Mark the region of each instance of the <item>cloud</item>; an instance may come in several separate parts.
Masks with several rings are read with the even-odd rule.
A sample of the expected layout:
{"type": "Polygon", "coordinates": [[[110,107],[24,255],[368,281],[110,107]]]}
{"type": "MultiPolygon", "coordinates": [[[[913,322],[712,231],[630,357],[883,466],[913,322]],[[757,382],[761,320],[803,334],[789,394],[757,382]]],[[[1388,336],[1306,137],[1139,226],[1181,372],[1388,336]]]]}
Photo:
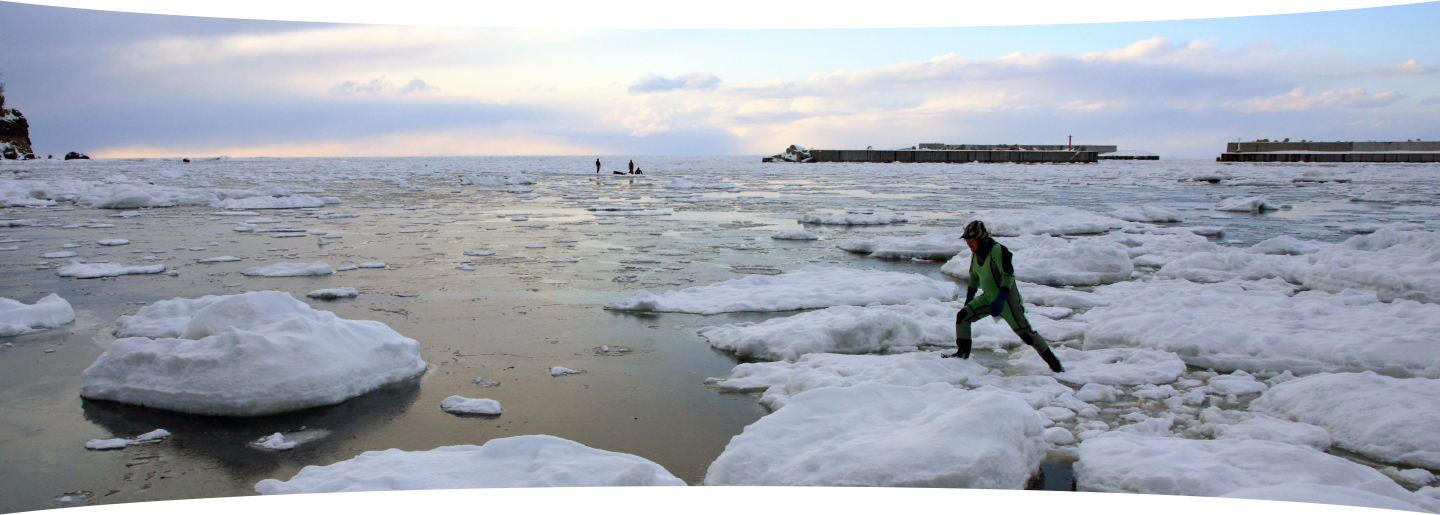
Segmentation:
{"type": "Polygon", "coordinates": [[[1427,106],[1440,105],[1440,96],[1430,96],[1424,98],[1420,100],[1419,104],[1422,106],[1427,106]]]}
{"type": "Polygon", "coordinates": [[[628,87],[627,91],[632,94],[661,92],[679,90],[714,90],[721,81],[714,73],[707,73],[691,72],[675,76],[673,79],[651,73],[643,76],[636,82],[628,87]]]}
{"type": "Polygon", "coordinates": [[[397,89],[392,82],[381,76],[364,83],[358,83],[348,80],[331,87],[328,91],[331,95],[341,96],[358,95],[381,96],[418,94],[438,92],[440,88],[429,84],[418,78],[414,78],[403,86],[397,89]]]}
{"type": "Polygon", "coordinates": [[[407,95],[413,93],[430,93],[439,91],[441,88],[430,85],[418,78],[413,78],[412,80],[398,90],[398,94],[403,95],[407,95]]]}
{"type": "Polygon", "coordinates": [[[1303,85],[1287,93],[1267,98],[1257,97],[1246,101],[1233,104],[1235,108],[1243,112],[1308,111],[1318,109],[1331,109],[1339,107],[1350,108],[1375,108],[1388,106],[1401,99],[1404,95],[1391,91],[1369,95],[1363,88],[1355,88],[1337,91],[1333,90],[1311,95],[1303,85]]]}

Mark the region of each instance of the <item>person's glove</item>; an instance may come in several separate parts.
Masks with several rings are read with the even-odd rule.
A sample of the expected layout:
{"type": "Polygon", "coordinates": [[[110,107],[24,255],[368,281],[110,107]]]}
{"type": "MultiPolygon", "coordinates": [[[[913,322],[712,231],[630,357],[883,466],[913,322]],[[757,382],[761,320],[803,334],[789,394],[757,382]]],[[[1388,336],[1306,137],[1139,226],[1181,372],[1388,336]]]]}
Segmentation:
{"type": "Polygon", "coordinates": [[[966,298],[965,301],[965,305],[967,305],[973,300],[977,293],[977,288],[967,288],[966,298]]]}
{"type": "Polygon", "coordinates": [[[990,306],[991,315],[997,318],[1002,318],[1003,309],[1008,298],[1009,289],[1001,289],[995,299],[990,306]]]}

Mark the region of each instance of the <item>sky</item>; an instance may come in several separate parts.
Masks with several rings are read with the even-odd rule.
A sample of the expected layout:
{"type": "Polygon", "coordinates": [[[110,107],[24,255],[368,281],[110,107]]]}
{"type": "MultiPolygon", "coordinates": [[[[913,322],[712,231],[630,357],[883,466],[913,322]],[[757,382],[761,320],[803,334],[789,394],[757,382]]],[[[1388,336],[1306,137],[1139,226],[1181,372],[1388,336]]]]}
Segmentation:
{"type": "Polygon", "coordinates": [[[919,143],[1032,144],[1110,144],[1172,157],[1214,157],[1228,142],[1263,138],[1301,140],[1440,140],[1440,2],[1330,12],[1197,20],[1034,26],[875,29],[700,30],[532,29],[361,25],[240,20],[107,12],[0,2],[0,81],[6,84],[7,105],[26,114],[35,153],[60,155],[72,150],[98,157],[260,157],[526,155],[770,155],[794,144],[812,148],[905,148],[919,143]]]}

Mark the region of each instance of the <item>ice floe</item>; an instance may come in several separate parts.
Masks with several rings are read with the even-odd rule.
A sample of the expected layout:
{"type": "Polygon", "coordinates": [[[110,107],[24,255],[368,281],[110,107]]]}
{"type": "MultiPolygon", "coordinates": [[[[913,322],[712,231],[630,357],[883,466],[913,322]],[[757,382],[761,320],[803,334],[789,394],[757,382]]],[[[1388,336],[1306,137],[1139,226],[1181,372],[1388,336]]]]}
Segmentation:
{"type": "Polygon", "coordinates": [[[803,215],[798,219],[799,223],[806,224],[835,225],[884,225],[907,222],[908,218],[904,216],[894,215],[860,214],[849,213],[833,215],[803,215]]]}
{"type": "Polygon", "coordinates": [[[1276,210],[1280,208],[1268,202],[1267,196],[1257,196],[1253,197],[1233,197],[1227,198],[1216,204],[1214,208],[1217,211],[1240,212],[1256,212],[1276,210]]]}
{"type": "Polygon", "coordinates": [[[759,402],[773,410],[781,409],[792,396],[821,387],[847,387],[871,383],[901,386],[919,386],[932,383],[964,384],[969,380],[989,374],[991,370],[974,361],[941,357],[941,352],[909,352],[894,355],[859,354],[853,355],[817,353],[804,355],[792,362],[781,361],[738,364],[727,378],[708,378],[704,383],[720,391],[733,392],[764,392],[759,402]]]}
{"type": "Polygon", "coordinates": [[[139,435],[132,439],[119,438],[109,439],[92,439],[86,442],[85,447],[90,450],[109,450],[122,449],[129,446],[134,445],[157,442],[164,438],[171,436],[170,432],[164,429],[158,429],[139,435]]]}
{"type": "Polygon", "coordinates": [[[89,279],[105,277],[115,277],[123,275],[131,275],[154,274],[165,272],[166,268],[163,264],[144,266],[126,266],[114,263],[72,263],[56,270],[56,275],[62,277],[72,277],[82,279],[89,279]]]}
{"type": "Polygon", "coordinates": [[[306,297],[327,300],[331,300],[341,298],[358,297],[358,290],[352,287],[341,287],[337,288],[315,290],[306,294],[306,297]]]}
{"type": "Polygon", "coordinates": [[[81,396],[188,413],[231,416],[257,416],[337,403],[389,384],[414,377],[426,368],[416,343],[377,321],[341,319],[330,312],[315,310],[284,292],[266,291],[234,295],[160,301],[143,308],[134,316],[121,316],[116,323],[119,338],[81,374],[81,396]]]}
{"type": "Polygon", "coordinates": [[[1140,206],[1132,206],[1119,209],[1110,213],[1113,217],[1128,221],[1151,223],[1178,223],[1184,220],[1178,211],[1155,204],[1145,204],[1140,206]]]}
{"type": "Polygon", "coordinates": [[[502,407],[499,402],[491,399],[473,399],[457,395],[453,395],[442,400],[441,405],[442,410],[449,413],[460,414],[491,415],[498,415],[502,413],[502,407]]]}
{"type": "Polygon", "coordinates": [[[1303,277],[1303,284],[1308,288],[1336,293],[1348,288],[1364,289],[1374,291],[1382,301],[1405,299],[1431,303],[1440,303],[1440,236],[1428,232],[1402,231],[1386,228],[1369,235],[1355,236],[1336,247],[1313,253],[1315,261],[1303,277]]]}
{"type": "Polygon", "coordinates": [[[819,308],[841,305],[864,305],[877,302],[884,304],[898,304],[913,300],[933,298],[947,301],[954,298],[958,290],[955,284],[936,280],[916,274],[809,265],[801,269],[773,276],[757,275],[656,295],[642,290],[630,297],[606,303],[605,309],[627,311],[680,312],[706,314],[748,311],[783,311],[819,308]]]}
{"type": "Polygon", "coordinates": [[[365,452],[351,459],[324,466],[307,466],[288,481],[265,479],[255,484],[255,490],[264,495],[339,492],[481,488],[632,486],[685,486],[684,482],[653,462],[637,456],[591,448],[569,440],[546,435],[529,435],[489,440],[483,446],[468,445],[445,446],[427,451],[404,451],[397,449],[365,452]]]}
{"type": "Polygon", "coordinates": [[[326,263],[317,261],[310,263],[298,263],[282,262],[262,267],[250,268],[240,273],[247,276],[280,277],[312,276],[331,275],[336,271],[326,263]]]}
{"type": "Polygon", "coordinates": [[[1251,404],[1253,409],[1289,418],[1325,428],[1339,447],[1385,462],[1403,464],[1431,469],[1440,469],[1440,431],[1434,430],[1440,422],[1440,379],[1386,377],[1372,372],[1357,373],[1318,374],[1281,383],[1271,388],[1251,404]]]}
{"type": "Polygon", "coordinates": [[[29,305],[9,298],[0,297],[0,337],[17,335],[45,328],[57,327],[75,320],[75,312],[69,303],[57,294],[51,293],[29,305]]]}
{"type": "Polygon", "coordinates": [[[777,240],[816,240],[819,238],[813,233],[808,231],[798,230],[791,230],[787,231],[780,231],[771,235],[771,238],[777,240]]]}

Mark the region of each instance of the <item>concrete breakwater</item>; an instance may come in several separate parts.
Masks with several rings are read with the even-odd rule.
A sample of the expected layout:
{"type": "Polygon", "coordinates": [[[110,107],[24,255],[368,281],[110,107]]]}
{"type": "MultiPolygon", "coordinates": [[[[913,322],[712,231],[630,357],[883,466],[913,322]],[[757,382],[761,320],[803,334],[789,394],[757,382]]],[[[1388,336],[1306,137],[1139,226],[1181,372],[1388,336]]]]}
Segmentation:
{"type": "MultiPolygon", "coordinates": [[[[762,159],[763,162],[801,162],[806,163],[823,162],[874,163],[969,163],[973,162],[990,163],[1095,163],[1100,152],[1095,147],[1083,149],[1067,150],[1065,146],[978,145],[941,145],[947,147],[974,147],[978,148],[928,149],[923,143],[920,149],[915,148],[894,150],[834,150],[808,149],[792,145],[784,153],[762,159]],[[1036,147],[1059,147],[1053,149],[1036,147]]],[[[1113,152],[1115,147],[1109,146],[1107,151],[1113,152]]]]}
{"type": "Polygon", "coordinates": [[[1377,142],[1280,142],[1257,141],[1228,143],[1226,152],[1215,160],[1222,162],[1315,162],[1344,163],[1425,163],[1440,162],[1440,142],[1433,141],[1377,142]]]}

